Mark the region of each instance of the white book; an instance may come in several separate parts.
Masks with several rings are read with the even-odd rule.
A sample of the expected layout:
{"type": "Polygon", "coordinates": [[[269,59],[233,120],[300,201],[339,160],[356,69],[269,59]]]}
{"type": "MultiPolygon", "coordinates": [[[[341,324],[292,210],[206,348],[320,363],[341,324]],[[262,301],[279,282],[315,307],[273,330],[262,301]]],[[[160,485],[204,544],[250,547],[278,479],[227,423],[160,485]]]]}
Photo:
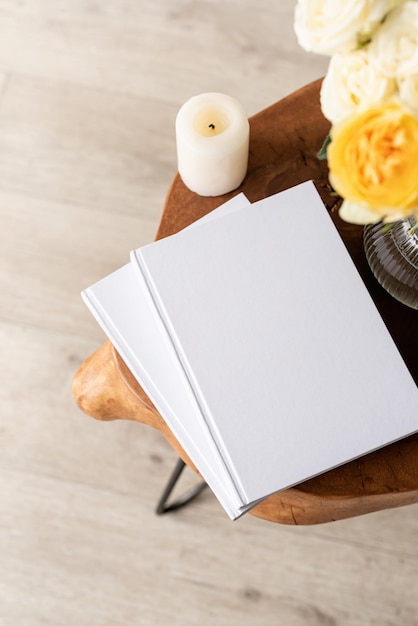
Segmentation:
{"type": "MultiPolygon", "coordinates": [[[[161,321],[155,315],[146,290],[140,288],[139,278],[131,264],[127,264],[83,291],[82,296],[87,306],[134,376],[149,396],[181,444],[197,467],[232,520],[239,517],[246,509],[236,494],[233,484],[218,454],[215,444],[201,432],[201,423],[195,418],[198,411],[195,397],[184,378],[184,373],[175,364],[176,354],[169,349],[159,326],[161,321]]],[[[220,213],[230,213],[250,203],[242,193],[234,198],[189,227],[193,228],[200,222],[205,222],[213,219],[220,213]]]]}
{"type": "Polygon", "coordinates": [[[171,377],[184,381],[195,401],[196,434],[192,438],[196,447],[211,447],[211,457],[206,459],[222,482],[228,476],[236,492],[234,507],[251,506],[261,499],[406,436],[418,430],[418,390],[363,283],[312,182],[304,184],[140,248],[131,254],[142,293],[158,326],[167,353],[171,354],[171,377]]]}

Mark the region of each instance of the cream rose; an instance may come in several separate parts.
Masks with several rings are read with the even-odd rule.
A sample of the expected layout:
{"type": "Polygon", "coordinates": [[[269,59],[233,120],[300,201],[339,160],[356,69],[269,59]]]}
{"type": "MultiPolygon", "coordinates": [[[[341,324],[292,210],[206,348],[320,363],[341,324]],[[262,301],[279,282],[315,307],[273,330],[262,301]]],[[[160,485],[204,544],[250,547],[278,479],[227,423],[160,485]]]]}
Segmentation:
{"type": "Polygon", "coordinates": [[[299,43],[304,49],[321,54],[330,55],[352,51],[361,43],[369,38],[385,16],[393,7],[397,6],[401,0],[347,0],[340,2],[329,0],[298,0],[295,11],[294,29],[299,43]]]}
{"type": "Polygon", "coordinates": [[[409,210],[407,215],[404,211],[382,205],[371,209],[367,203],[363,203],[344,200],[340,208],[339,213],[340,218],[349,223],[362,225],[375,223],[379,221],[390,223],[400,220],[415,214],[415,217],[418,217],[418,207],[409,210]]]}
{"type": "Polygon", "coordinates": [[[415,74],[413,74],[399,81],[399,94],[401,102],[416,116],[418,117],[418,72],[415,74]]]}
{"type": "Polygon", "coordinates": [[[363,225],[373,223],[380,221],[385,214],[383,211],[381,216],[378,212],[369,210],[368,205],[364,203],[354,202],[348,200],[344,200],[339,211],[339,216],[345,221],[350,223],[363,225]]]}
{"type": "Polygon", "coordinates": [[[418,4],[416,0],[405,2],[393,10],[376,32],[369,47],[369,52],[371,60],[382,72],[392,77],[401,78],[418,72],[418,4]]]}
{"type": "Polygon", "coordinates": [[[340,121],[363,106],[368,106],[386,100],[396,92],[396,83],[395,79],[388,77],[379,71],[374,64],[370,63],[369,56],[365,50],[359,50],[351,53],[334,55],[331,59],[328,70],[321,88],[321,106],[325,117],[330,120],[333,124],[340,121]]]}

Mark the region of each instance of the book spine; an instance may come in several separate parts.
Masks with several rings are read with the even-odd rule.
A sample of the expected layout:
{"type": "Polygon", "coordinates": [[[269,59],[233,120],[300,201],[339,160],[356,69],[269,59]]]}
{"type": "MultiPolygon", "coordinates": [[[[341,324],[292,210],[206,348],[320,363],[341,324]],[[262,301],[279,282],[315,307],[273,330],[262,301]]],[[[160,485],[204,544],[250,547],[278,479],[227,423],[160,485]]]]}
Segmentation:
{"type": "Polygon", "coordinates": [[[241,507],[249,504],[242,486],[236,474],[231,466],[227,461],[225,456],[225,452],[218,442],[217,438],[213,436],[210,419],[208,416],[208,410],[190,371],[187,362],[182,353],[181,347],[176,340],[175,334],[171,328],[157,289],[156,289],[149,272],[146,263],[141,254],[141,248],[131,252],[131,262],[140,275],[146,286],[156,316],[160,322],[160,326],[165,338],[170,344],[176,356],[178,365],[182,370],[189,392],[193,395],[206,436],[215,448],[220,463],[227,474],[234,489],[236,498],[239,502],[241,507]]]}

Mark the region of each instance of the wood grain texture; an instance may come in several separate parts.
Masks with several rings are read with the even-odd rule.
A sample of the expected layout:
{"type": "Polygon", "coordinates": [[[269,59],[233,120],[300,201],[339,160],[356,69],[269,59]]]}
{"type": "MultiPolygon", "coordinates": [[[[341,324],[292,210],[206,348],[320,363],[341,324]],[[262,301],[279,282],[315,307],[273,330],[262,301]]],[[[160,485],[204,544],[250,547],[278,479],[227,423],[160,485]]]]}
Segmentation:
{"type": "MultiPolygon", "coordinates": [[[[99,0],[0,0],[0,391],[0,626],[112,626],[116,624],[237,626],[284,624],[288,626],[417,626],[418,532],[416,505],[322,526],[299,528],[269,524],[250,515],[232,524],[208,491],[188,509],[160,519],[152,511],[177,457],[159,432],[131,421],[97,422],[80,413],[71,396],[73,373],[84,358],[103,343],[102,333],[80,302],[79,291],[127,261],[129,249],[155,238],[165,195],[176,169],[173,124],[177,109],[193,94],[216,89],[230,93],[244,104],[250,116],[324,73],[328,60],[300,51],[292,33],[293,1],[203,0],[99,0]]],[[[183,478],[185,488],[197,479],[190,470],[183,478]]]]}

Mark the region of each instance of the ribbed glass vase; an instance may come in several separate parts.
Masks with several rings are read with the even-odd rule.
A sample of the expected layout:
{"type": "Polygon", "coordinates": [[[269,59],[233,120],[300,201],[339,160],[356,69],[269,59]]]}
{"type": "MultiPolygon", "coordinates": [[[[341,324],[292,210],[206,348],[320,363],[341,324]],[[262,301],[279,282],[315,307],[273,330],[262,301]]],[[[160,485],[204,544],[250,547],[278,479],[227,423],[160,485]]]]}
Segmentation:
{"type": "Polygon", "coordinates": [[[414,230],[416,223],[414,217],[397,222],[390,226],[380,223],[366,225],[364,229],[364,248],[369,265],[377,280],[390,295],[411,308],[418,309],[418,229],[414,230]]]}

